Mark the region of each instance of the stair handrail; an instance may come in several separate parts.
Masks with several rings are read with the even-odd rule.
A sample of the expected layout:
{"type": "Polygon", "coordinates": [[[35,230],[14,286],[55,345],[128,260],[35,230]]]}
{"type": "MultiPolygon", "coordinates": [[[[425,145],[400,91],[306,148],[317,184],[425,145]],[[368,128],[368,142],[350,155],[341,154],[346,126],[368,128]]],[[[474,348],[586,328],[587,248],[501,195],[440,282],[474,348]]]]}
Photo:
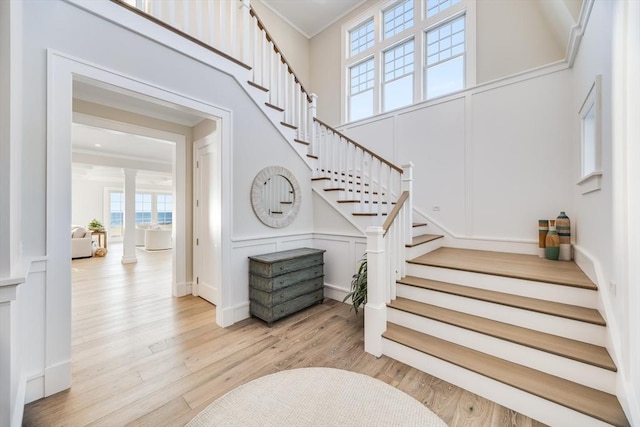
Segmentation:
{"type": "Polygon", "coordinates": [[[283,122],[296,130],[296,139],[307,142],[311,137],[311,128],[316,109],[316,96],[307,92],[300,80],[251,5],[249,0],[224,1],[214,0],[110,0],[113,2],[209,50],[250,70],[250,82],[268,93],[269,104],[283,110],[283,122]]]}

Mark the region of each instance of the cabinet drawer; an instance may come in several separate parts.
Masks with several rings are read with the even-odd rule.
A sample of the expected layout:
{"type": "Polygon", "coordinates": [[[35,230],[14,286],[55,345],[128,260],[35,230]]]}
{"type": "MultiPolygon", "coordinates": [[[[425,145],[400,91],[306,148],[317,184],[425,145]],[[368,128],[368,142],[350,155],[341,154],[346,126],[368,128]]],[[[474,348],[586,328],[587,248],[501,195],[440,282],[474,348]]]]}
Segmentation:
{"type": "Polygon", "coordinates": [[[250,289],[250,300],[266,306],[278,305],[305,294],[323,288],[323,276],[320,276],[313,279],[293,284],[293,285],[281,288],[273,292],[267,292],[253,288],[250,289]]]}
{"type": "Polygon", "coordinates": [[[302,309],[323,301],[324,297],[322,288],[303,295],[302,295],[281,304],[276,305],[272,307],[268,307],[254,301],[250,301],[250,310],[251,314],[271,324],[274,321],[288,315],[296,312],[302,309]]]}
{"type": "Polygon", "coordinates": [[[254,274],[250,274],[249,281],[250,287],[264,291],[275,291],[279,289],[287,287],[299,282],[323,276],[323,264],[319,264],[308,268],[269,278],[254,274]]]}
{"type": "Polygon", "coordinates": [[[291,250],[249,257],[250,261],[249,270],[250,274],[256,274],[265,277],[271,277],[302,269],[323,263],[323,255],[325,250],[314,249],[310,248],[301,248],[291,250]]]}

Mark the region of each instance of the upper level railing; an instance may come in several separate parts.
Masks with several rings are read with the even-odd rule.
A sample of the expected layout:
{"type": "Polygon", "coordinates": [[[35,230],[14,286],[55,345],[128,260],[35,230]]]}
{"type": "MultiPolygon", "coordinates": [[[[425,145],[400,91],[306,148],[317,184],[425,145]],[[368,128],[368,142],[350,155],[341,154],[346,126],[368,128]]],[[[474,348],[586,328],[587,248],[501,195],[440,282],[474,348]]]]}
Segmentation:
{"type": "Polygon", "coordinates": [[[110,0],[116,3],[122,5],[172,31],[180,34],[199,44],[209,48],[251,70],[251,82],[268,91],[269,103],[283,110],[284,122],[295,127],[297,131],[297,138],[304,141],[309,141],[312,119],[310,112],[314,111],[313,105],[313,96],[307,92],[255,11],[250,5],[249,0],[110,0]]]}

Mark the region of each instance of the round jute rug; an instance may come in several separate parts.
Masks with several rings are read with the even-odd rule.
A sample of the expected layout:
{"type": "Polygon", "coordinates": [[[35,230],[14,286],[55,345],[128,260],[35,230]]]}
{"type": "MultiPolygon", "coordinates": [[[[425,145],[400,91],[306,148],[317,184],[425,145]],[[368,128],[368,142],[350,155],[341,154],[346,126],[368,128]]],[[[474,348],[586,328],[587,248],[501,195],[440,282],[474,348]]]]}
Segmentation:
{"type": "Polygon", "coordinates": [[[331,368],[303,368],[284,371],[262,377],[238,387],[215,401],[189,422],[188,427],[221,426],[307,426],[411,426],[446,427],[445,423],[421,403],[405,393],[381,381],[362,374],[331,368]]]}

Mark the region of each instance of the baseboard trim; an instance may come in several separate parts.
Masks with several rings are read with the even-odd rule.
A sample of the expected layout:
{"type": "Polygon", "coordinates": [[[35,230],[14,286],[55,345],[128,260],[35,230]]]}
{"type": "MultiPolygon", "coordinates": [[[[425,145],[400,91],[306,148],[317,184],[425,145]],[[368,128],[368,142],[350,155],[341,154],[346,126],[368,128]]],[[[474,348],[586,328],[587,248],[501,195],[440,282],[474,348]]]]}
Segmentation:
{"type": "Polygon", "coordinates": [[[44,397],[46,397],[67,389],[71,387],[71,360],[67,360],[51,366],[45,369],[44,378],[44,397]]]}
{"type": "MultiPolygon", "coordinates": [[[[221,327],[227,327],[250,317],[249,300],[240,304],[230,307],[221,310],[222,316],[221,320],[222,322],[221,327]]],[[[217,309],[220,310],[219,306],[217,309]]]]}
{"type": "Polygon", "coordinates": [[[340,302],[344,302],[343,301],[349,292],[349,290],[330,284],[325,283],[324,288],[324,294],[325,298],[329,298],[340,302]]]}
{"type": "Polygon", "coordinates": [[[24,403],[25,405],[39,399],[43,398],[45,395],[45,380],[44,375],[39,374],[25,380],[25,390],[24,403]]]}
{"type": "Polygon", "coordinates": [[[192,293],[192,283],[190,282],[185,282],[181,283],[177,283],[173,285],[174,292],[174,296],[177,297],[181,297],[189,295],[193,294],[192,293]]]}

